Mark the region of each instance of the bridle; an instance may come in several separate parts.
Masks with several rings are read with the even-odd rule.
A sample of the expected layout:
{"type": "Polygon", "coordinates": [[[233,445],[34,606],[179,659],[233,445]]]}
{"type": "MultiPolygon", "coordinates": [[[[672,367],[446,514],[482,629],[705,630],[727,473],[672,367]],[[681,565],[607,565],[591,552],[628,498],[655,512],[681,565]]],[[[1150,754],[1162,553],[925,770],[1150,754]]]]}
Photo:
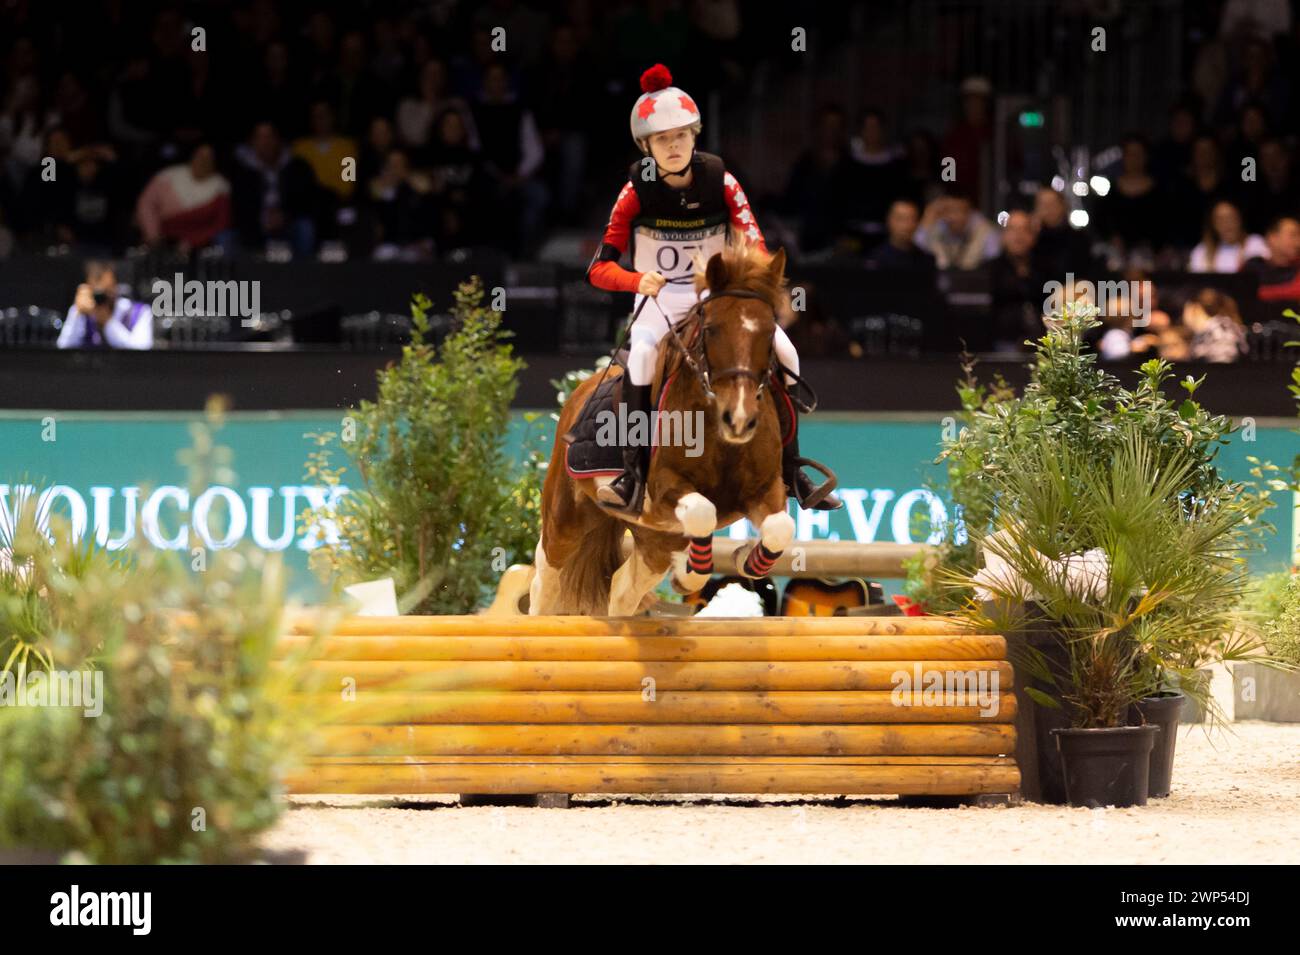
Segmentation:
{"type": "Polygon", "coordinates": [[[674,342],[681,354],[685,363],[695,377],[710,402],[716,401],[716,394],[713,387],[714,383],[737,378],[746,378],[756,382],[758,398],[762,396],[779,365],[775,349],[775,310],[764,296],[754,291],[735,289],[711,293],[708,298],[699,299],[687,315],[687,320],[698,320],[698,345],[693,347],[684,341],[677,329],[676,324],[665,318],[674,342]],[[772,313],[774,324],[768,343],[769,359],[766,367],[759,371],[743,366],[737,366],[714,372],[709,363],[705,334],[710,327],[705,310],[707,303],[726,297],[750,299],[762,301],[772,313]]]}

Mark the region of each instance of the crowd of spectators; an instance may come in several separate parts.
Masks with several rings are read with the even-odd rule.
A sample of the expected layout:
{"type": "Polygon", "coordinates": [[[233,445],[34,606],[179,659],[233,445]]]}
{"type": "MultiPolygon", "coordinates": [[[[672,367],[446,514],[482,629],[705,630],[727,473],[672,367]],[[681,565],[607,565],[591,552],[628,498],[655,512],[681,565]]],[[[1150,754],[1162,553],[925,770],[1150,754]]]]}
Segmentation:
{"type": "MultiPolygon", "coordinates": [[[[598,225],[633,150],[625,127],[639,66],[664,59],[698,98],[712,89],[743,90],[748,61],[739,2],[650,0],[602,7],[583,0],[546,5],[500,0],[338,8],[255,0],[201,10],[106,2],[85,5],[77,31],[60,31],[52,12],[28,3],[0,10],[0,258],[15,246],[107,257],[139,244],[188,252],[211,247],[260,254],[424,260],[464,247],[493,246],[515,257],[532,257],[553,228],[598,225]]],[[[827,257],[884,272],[982,272],[988,275],[994,347],[1016,348],[1041,325],[1045,283],[1069,273],[1143,276],[1157,270],[1255,274],[1264,300],[1300,299],[1300,175],[1292,162],[1300,115],[1300,25],[1280,3],[1285,16],[1242,18],[1236,1],[1224,4],[1222,32],[1204,45],[1160,134],[1126,136],[1101,174],[1109,187],[1074,200],[1067,182],[1043,183],[1032,198],[999,210],[988,189],[995,89],[985,77],[969,77],[954,90],[956,106],[948,127],[937,134],[873,107],[852,118],[838,105],[821,108],[782,191],[755,198],[759,220],[804,260],[827,257]]],[[[1170,334],[1108,328],[1108,351],[1193,347],[1186,307],[1170,334]]],[[[1188,300],[1212,319],[1235,314],[1227,304],[1198,297],[1188,300]]]]}
{"type": "Polygon", "coordinates": [[[104,1],[79,5],[76,31],[62,29],[55,5],[17,4],[0,7],[0,255],[13,246],[101,254],[141,243],[267,252],[269,242],[287,254],[312,254],[335,245],[349,255],[420,258],[485,244],[519,257],[533,254],[549,228],[587,219],[636,152],[625,131],[639,71],[659,59],[670,60],[698,95],[742,72],[739,4],[733,1],[624,3],[610,9],[584,0],[545,4],[506,1],[349,5],[249,0],[237,3],[165,6],[104,1]],[[607,170],[597,203],[587,192],[592,168],[607,170]]]}

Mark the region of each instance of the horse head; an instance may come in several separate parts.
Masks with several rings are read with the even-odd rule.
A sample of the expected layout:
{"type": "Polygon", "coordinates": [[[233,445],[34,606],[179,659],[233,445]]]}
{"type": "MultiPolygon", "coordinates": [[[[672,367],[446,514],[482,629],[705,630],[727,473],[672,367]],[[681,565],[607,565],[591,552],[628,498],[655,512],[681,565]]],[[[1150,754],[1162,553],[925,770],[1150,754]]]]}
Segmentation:
{"type": "Polygon", "coordinates": [[[697,308],[698,331],[694,336],[696,344],[685,357],[712,406],[719,435],[725,441],[735,444],[748,443],[757,431],[762,399],[775,365],[774,338],[776,330],[776,311],[783,295],[786,257],[783,249],[771,256],[743,240],[712,256],[702,271],[696,271],[695,285],[702,298],[697,308]]]}

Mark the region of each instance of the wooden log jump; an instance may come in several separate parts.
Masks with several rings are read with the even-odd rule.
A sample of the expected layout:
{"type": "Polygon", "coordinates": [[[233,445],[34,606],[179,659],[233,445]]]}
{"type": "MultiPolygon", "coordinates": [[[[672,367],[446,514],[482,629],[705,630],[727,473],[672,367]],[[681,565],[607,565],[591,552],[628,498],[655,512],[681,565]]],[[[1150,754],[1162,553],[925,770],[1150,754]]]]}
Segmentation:
{"type": "Polygon", "coordinates": [[[326,638],[313,640],[310,616],[291,621],[280,652],[312,648],[299,696],[322,722],[309,764],[288,781],[291,793],[417,794],[724,793],[972,795],[1017,792],[1020,778],[1014,759],[1016,701],[1003,637],[972,633],[941,617],[707,618],[445,617],[356,617],[342,620],[326,638]]]}

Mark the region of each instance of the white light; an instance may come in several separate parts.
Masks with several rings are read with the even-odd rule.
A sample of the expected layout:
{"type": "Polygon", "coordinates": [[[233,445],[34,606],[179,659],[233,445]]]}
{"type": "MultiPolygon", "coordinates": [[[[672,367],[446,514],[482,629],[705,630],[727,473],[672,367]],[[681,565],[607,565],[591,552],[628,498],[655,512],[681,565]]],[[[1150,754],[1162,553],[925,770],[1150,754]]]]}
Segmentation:
{"type": "Polygon", "coordinates": [[[999,225],[1005,227],[1009,218],[1009,211],[1004,210],[997,213],[997,221],[999,225]]]}
{"type": "Polygon", "coordinates": [[[1071,211],[1069,218],[1070,225],[1074,228],[1079,229],[1085,228],[1089,222],[1089,216],[1086,210],[1079,209],[1071,211]]]}
{"type": "Polygon", "coordinates": [[[1050,184],[1052,189],[1058,192],[1064,191],[1065,185],[1065,180],[1059,175],[1053,177],[1050,184]]]}
{"type": "Polygon", "coordinates": [[[1090,179],[1089,183],[1093,191],[1102,197],[1107,195],[1111,186],[1109,178],[1099,175],[1095,175],[1090,179]]]}
{"type": "Polygon", "coordinates": [[[1088,195],[1089,189],[1088,183],[1083,180],[1078,180],[1073,183],[1072,190],[1077,197],[1084,197],[1088,195]]]}

